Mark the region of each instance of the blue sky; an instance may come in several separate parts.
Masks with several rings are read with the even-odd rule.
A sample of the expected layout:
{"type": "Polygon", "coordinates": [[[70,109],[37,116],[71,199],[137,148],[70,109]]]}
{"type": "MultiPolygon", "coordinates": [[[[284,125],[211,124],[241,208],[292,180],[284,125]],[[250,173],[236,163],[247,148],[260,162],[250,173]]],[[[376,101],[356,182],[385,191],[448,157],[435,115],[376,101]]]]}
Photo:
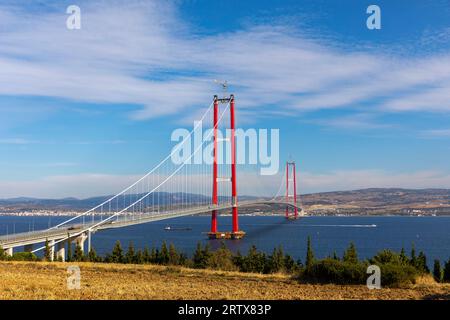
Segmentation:
{"type": "Polygon", "coordinates": [[[450,6],[447,1],[194,1],[43,1],[1,1],[0,5],[0,198],[20,196],[56,197],[97,195],[113,193],[150,169],[172,149],[171,132],[178,127],[192,128],[192,123],[219,90],[212,79],[227,79],[237,99],[239,127],[280,128],[281,162],[291,155],[299,165],[300,192],[311,192],[371,187],[450,188],[450,6]],[[82,30],[67,30],[65,26],[67,5],[81,6],[82,30]],[[381,7],[382,30],[368,30],[366,9],[372,3],[381,7]]]}

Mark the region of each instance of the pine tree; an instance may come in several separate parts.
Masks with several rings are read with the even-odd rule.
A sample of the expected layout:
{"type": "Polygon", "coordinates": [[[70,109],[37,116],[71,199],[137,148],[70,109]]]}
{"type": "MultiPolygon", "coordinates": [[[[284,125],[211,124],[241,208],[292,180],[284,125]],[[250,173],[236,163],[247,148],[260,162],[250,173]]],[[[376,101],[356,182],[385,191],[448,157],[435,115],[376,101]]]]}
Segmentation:
{"type": "Polygon", "coordinates": [[[143,262],[145,263],[149,263],[150,261],[150,253],[148,248],[147,245],[144,249],[143,254],[143,262]]]}
{"type": "Polygon", "coordinates": [[[340,260],[338,256],[336,250],[335,252],[334,250],[332,259],[338,261],[340,260]]]}
{"type": "Polygon", "coordinates": [[[441,282],[442,280],[442,271],[441,267],[440,262],[437,258],[434,262],[433,275],[436,282],[441,282]]]}
{"type": "Polygon", "coordinates": [[[427,261],[425,253],[422,251],[420,251],[416,261],[416,268],[420,271],[425,273],[429,273],[429,269],[427,265],[427,261]]]}
{"type": "Polygon", "coordinates": [[[180,253],[179,258],[179,265],[182,266],[190,267],[190,262],[188,258],[184,253],[180,253]]]}
{"type": "Polygon", "coordinates": [[[311,268],[313,264],[315,259],[314,256],[313,250],[311,244],[311,240],[310,236],[308,236],[307,243],[307,250],[305,264],[307,269],[311,268]]]}
{"type": "Polygon", "coordinates": [[[143,264],[144,262],[144,256],[141,250],[138,250],[135,255],[135,263],[139,264],[143,264]]]}
{"type": "Polygon", "coordinates": [[[83,251],[80,245],[77,243],[75,247],[74,256],[74,260],[77,261],[83,261],[84,255],[83,256],[83,251]]]}
{"type": "Polygon", "coordinates": [[[68,233],[67,248],[67,262],[71,262],[72,260],[72,243],[71,239],[68,233]]]}
{"type": "Polygon", "coordinates": [[[268,268],[267,268],[266,272],[269,273],[274,273],[283,271],[284,267],[285,267],[284,262],[284,253],[282,248],[281,246],[273,250],[272,254],[269,258],[268,268]]]}
{"type": "Polygon", "coordinates": [[[159,259],[158,259],[160,264],[167,265],[169,261],[169,254],[166,242],[165,241],[162,243],[161,250],[159,255],[159,259]]]}
{"type": "Polygon", "coordinates": [[[357,264],[358,262],[358,257],[356,248],[353,242],[351,242],[348,248],[344,253],[343,257],[343,261],[346,262],[353,264],[357,264]]]}
{"type": "Polygon", "coordinates": [[[413,242],[412,245],[411,252],[410,265],[411,265],[415,267],[416,265],[417,267],[417,259],[416,255],[415,246],[413,242]]]}
{"type": "Polygon", "coordinates": [[[50,248],[48,239],[47,238],[45,242],[44,253],[44,260],[47,261],[52,261],[51,256],[51,250],[50,248]]]}
{"type": "Polygon", "coordinates": [[[450,257],[449,259],[445,264],[443,274],[443,282],[447,282],[446,283],[450,282],[450,257]]]}
{"type": "Polygon", "coordinates": [[[173,265],[178,265],[179,263],[179,255],[174,245],[171,243],[169,246],[168,254],[169,258],[168,260],[168,264],[173,265]]]}
{"type": "Polygon", "coordinates": [[[200,242],[198,242],[197,245],[196,249],[193,256],[193,267],[196,268],[204,268],[206,267],[203,254],[203,250],[202,246],[200,242]]]}
{"type": "Polygon", "coordinates": [[[406,257],[405,249],[402,247],[401,251],[399,256],[401,264],[406,265],[408,264],[409,260],[407,256],[406,257]]]}
{"type": "Polygon", "coordinates": [[[123,261],[123,252],[120,241],[118,240],[117,240],[113,249],[111,256],[111,262],[116,263],[122,263],[123,261]]]}
{"type": "Polygon", "coordinates": [[[286,254],[284,258],[284,268],[287,273],[293,273],[298,270],[298,269],[294,260],[289,254],[286,254]]]}
{"type": "Polygon", "coordinates": [[[128,250],[125,256],[125,263],[129,263],[130,264],[135,262],[135,253],[134,246],[132,241],[130,241],[129,245],[128,250]]]}
{"type": "Polygon", "coordinates": [[[154,247],[152,247],[150,258],[150,262],[154,264],[160,263],[159,262],[158,260],[159,256],[159,250],[154,247]]]}
{"type": "Polygon", "coordinates": [[[97,262],[99,259],[95,250],[92,246],[91,249],[88,253],[88,260],[91,262],[97,262]]]}

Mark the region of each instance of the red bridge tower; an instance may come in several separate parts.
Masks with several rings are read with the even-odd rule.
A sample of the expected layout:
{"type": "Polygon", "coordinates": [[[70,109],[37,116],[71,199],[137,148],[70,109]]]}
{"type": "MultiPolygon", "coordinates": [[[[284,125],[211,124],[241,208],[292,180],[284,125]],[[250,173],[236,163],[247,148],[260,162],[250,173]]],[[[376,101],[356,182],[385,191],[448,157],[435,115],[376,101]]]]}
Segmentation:
{"type": "Polygon", "coordinates": [[[235,104],[234,95],[230,95],[230,97],[220,99],[216,96],[214,96],[214,107],[213,128],[214,134],[213,153],[214,157],[213,164],[213,177],[212,200],[213,207],[218,205],[218,164],[217,158],[218,144],[218,127],[219,103],[230,103],[230,126],[231,134],[230,138],[231,154],[231,176],[229,181],[231,182],[231,194],[232,216],[232,231],[224,232],[219,232],[217,229],[217,210],[212,210],[211,229],[208,235],[210,239],[241,239],[245,234],[245,232],[239,230],[238,219],[237,189],[236,186],[236,156],[235,133],[235,104]]]}
{"type": "Polygon", "coordinates": [[[289,214],[289,207],[287,204],[286,209],[286,219],[297,219],[298,217],[297,201],[296,184],[296,169],[295,162],[286,162],[286,201],[289,202],[291,197],[294,205],[294,216],[290,215],[289,214]],[[289,182],[293,182],[293,194],[290,195],[289,190],[289,182]],[[290,170],[292,173],[291,172],[292,178],[290,178],[290,170]],[[289,169],[292,168],[292,170],[289,169]]]}

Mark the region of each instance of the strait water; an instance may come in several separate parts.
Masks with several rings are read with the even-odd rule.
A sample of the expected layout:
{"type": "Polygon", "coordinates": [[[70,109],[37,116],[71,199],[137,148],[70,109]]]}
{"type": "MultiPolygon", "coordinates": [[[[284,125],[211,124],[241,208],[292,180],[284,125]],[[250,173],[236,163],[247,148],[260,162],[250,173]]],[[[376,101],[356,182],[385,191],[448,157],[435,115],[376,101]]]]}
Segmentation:
{"type": "MultiPolygon", "coordinates": [[[[242,216],[239,221],[241,229],[247,232],[245,239],[225,242],[232,251],[240,250],[244,254],[253,243],[260,250],[271,253],[274,248],[281,245],[285,251],[290,254],[296,259],[304,260],[307,236],[311,236],[314,251],[317,257],[324,257],[336,251],[340,256],[351,241],[355,242],[360,258],[366,258],[372,256],[381,249],[392,249],[399,252],[403,246],[409,253],[413,242],[417,251],[423,250],[426,254],[430,265],[434,259],[446,260],[450,258],[450,217],[306,217],[296,221],[288,221],[280,216],[242,216]]],[[[110,252],[116,240],[120,240],[125,250],[131,240],[136,248],[159,246],[165,241],[173,244],[182,252],[191,255],[199,241],[204,244],[210,243],[213,248],[220,246],[220,240],[208,240],[205,233],[209,230],[210,218],[205,216],[193,216],[161,221],[98,232],[93,235],[92,245],[100,255],[110,252]],[[187,231],[167,231],[163,228],[167,226],[178,228],[192,228],[187,231]]],[[[0,216],[0,234],[4,235],[8,233],[42,229],[65,220],[65,217],[32,217],[0,216]]],[[[231,217],[224,216],[218,218],[219,230],[226,231],[231,229],[231,217]]]]}

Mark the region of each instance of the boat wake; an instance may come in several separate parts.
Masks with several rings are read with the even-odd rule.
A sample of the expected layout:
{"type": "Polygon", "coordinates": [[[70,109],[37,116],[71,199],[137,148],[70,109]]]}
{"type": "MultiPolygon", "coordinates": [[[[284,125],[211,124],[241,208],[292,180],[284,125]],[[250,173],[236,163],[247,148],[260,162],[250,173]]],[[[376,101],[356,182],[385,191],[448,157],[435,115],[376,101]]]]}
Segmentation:
{"type": "Polygon", "coordinates": [[[345,225],[341,224],[337,225],[318,225],[314,224],[316,225],[302,225],[302,227],[341,227],[358,228],[376,228],[377,226],[376,224],[364,225],[345,225]]]}

